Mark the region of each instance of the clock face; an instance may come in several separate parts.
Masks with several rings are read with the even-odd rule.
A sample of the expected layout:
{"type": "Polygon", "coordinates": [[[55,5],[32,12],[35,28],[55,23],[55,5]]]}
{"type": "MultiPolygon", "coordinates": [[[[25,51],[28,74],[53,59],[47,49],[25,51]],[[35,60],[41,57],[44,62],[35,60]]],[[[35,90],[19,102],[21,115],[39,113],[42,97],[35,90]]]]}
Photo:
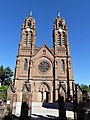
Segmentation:
{"type": "Polygon", "coordinates": [[[26,28],[27,31],[30,31],[30,28],[26,28]]]}
{"type": "Polygon", "coordinates": [[[59,31],[60,32],[64,31],[60,28],[59,31]]]}
{"type": "Polygon", "coordinates": [[[39,63],[38,68],[40,72],[47,72],[49,70],[50,66],[50,65],[47,61],[43,61],[39,63]]]}

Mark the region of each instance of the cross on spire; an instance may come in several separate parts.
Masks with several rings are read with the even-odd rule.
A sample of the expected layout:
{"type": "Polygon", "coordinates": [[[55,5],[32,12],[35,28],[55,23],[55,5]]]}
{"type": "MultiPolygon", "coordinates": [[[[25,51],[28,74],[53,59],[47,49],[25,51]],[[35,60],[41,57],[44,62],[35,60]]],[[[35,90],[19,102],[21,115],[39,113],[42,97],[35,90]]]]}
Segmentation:
{"type": "Polygon", "coordinates": [[[46,45],[46,40],[43,40],[44,45],[46,45]]]}

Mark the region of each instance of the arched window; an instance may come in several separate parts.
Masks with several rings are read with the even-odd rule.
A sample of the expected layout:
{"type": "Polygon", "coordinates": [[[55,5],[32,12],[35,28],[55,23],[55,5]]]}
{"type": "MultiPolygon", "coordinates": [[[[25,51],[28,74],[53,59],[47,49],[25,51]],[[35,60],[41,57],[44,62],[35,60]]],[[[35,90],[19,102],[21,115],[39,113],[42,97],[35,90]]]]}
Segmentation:
{"type": "Polygon", "coordinates": [[[59,21],[58,26],[59,28],[61,25],[59,21]]]}
{"type": "Polygon", "coordinates": [[[31,27],[31,21],[29,21],[28,24],[29,27],[31,27]]]}
{"type": "Polygon", "coordinates": [[[27,59],[25,59],[24,62],[24,70],[27,70],[27,59]]]}
{"type": "Polygon", "coordinates": [[[62,29],[62,25],[63,26],[61,21],[59,21],[58,25],[59,29],[61,27],[62,29]]]}
{"type": "Polygon", "coordinates": [[[62,72],[65,71],[65,65],[64,60],[61,60],[61,70],[62,72]]]}

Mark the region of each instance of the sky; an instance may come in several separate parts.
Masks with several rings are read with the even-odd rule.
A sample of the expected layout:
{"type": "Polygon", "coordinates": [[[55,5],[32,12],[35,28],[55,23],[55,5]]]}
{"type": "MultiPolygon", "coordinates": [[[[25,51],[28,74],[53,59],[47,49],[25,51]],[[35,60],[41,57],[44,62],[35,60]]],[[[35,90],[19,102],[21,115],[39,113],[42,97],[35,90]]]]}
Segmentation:
{"type": "Polygon", "coordinates": [[[14,72],[14,70],[16,62],[16,58],[18,51],[18,46],[20,41],[21,31],[21,27],[26,17],[29,16],[29,13],[31,10],[36,21],[36,30],[37,34],[36,38],[37,42],[37,46],[41,46],[42,45],[44,40],[46,40],[46,44],[48,47],[52,47],[52,40],[53,42],[52,36],[53,24],[54,20],[57,16],[57,12],[60,11],[60,16],[65,19],[68,29],[68,37],[70,46],[70,50],[72,59],[73,70],[75,83],[84,84],[90,85],[90,69],[89,71],[90,64],[90,15],[90,0],[7,0],[0,0],[0,66],[2,65],[5,67],[9,66],[14,72]]]}

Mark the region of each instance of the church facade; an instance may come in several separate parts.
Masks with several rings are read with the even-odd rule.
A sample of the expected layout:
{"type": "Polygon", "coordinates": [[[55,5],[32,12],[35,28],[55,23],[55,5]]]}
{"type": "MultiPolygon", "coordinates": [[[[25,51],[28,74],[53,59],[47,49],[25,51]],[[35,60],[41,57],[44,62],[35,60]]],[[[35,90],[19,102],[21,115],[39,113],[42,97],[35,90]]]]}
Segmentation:
{"type": "Polygon", "coordinates": [[[71,96],[73,94],[72,89],[72,83],[74,82],[73,77],[72,64],[70,52],[70,48],[68,40],[68,31],[67,26],[65,20],[61,18],[59,12],[57,16],[57,17],[54,21],[53,33],[52,34],[53,46],[54,47],[50,48],[44,44],[40,47],[37,47],[36,44],[36,24],[35,20],[32,15],[32,13],[28,16],[30,17],[27,17],[22,25],[20,42],[18,48],[18,54],[17,56],[15,69],[14,82],[15,93],[17,96],[17,101],[22,101],[22,99],[26,100],[27,94],[24,93],[30,93],[32,97],[32,102],[50,102],[57,101],[58,99],[58,94],[59,94],[65,98],[63,99],[66,99],[68,95],[68,89],[71,96]],[[28,85],[25,84],[28,83],[28,85]]]}

